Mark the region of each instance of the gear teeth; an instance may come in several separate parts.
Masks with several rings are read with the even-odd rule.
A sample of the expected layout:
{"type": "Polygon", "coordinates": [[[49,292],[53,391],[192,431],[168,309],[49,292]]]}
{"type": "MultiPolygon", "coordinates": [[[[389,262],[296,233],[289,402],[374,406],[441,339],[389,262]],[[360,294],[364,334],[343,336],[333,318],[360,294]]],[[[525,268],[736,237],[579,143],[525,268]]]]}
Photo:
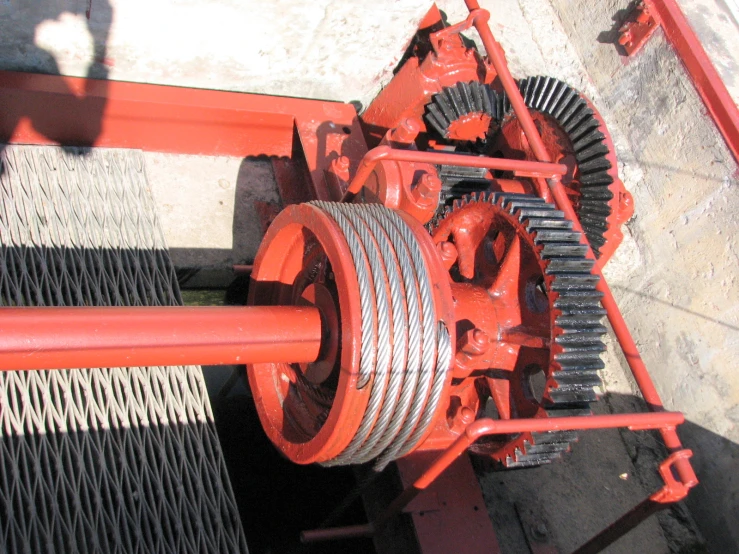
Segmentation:
{"type": "Polygon", "coordinates": [[[597,394],[591,389],[580,391],[574,391],[559,389],[552,389],[549,394],[553,402],[562,405],[584,403],[589,403],[597,401],[597,394]]]}
{"type": "Polygon", "coordinates": [[[587,246],[578,244],[577,245],[571,244],[564,244],[552,243],[545,245],[540,254],[543,259],[549,259],[562,257],[579,256],[585,256],[587,253],[587,246]]]}
{"type": "Polygon", "coordinates": [[[608,201],[614,197],[613,193],[606,185],[598,185],[590,187],[591,190],[588,193],[588,197],[580,200],[581,206],[597,206],[601,204],[603,200],[608,201]]]}
{"type": "MultiPolygon", "coordinates": [[[[583,225],[584,232],[596,256],[600,257],[600,249],[606,242],[604,236],[608,228],[607,221],[611,213],[611,207],[609,203],[613,196],[612,191],[604,192],[615,181],[609,172],[613,167],[608,157],[611,153],[605,142],[606,136],[601,130],[601,124],[583,96],[565,83],[550,77],[535,76],[523,80],[518,83],[524,101],[529,108],[548,115],[555,119],[570,139],[580,174],[581,195],[578,215],[583,225]]],[[[504,94],[500,96],[502,112],[500,120],[513,116],[508,96],[504,94]]]]}
{"type": "Polygon", "coordinates": [[[571,221],[567,220],[563,220],[546,218],[527,218],[527,230],[530,232],[547,229],[554,229],[571,230],[573,225],[571,221]]]}
{"type": "MultiPolygon", "coordinates": [[[[548,432],[532,433],[533,444],[562,443],[566,443],[568,444],[574,442],[579,438],[575,431],[552,431],[548,432]]],[[[587,414],[579,414],[582,415],[589,415],[589,409],[587,414]]]]}
{"type": "Polygon", "coordinates": [[[431,100],[426,106],[425,118],[430,127],[443,138],[448,139],[450,125],[462,117],[472,113],[486,113],[496,125],[500,121],[502,113],[500,108],[502,105],[500,97],[490,86],[476,81],[469,82],[461,82],[449,87],[445,87],[442,91],[434,95],[431,100]]]}
{"type": "Polygon", "coordinates": [[[599,129],[599,125],[597,121],[593,119],[588,122],[582,129],[578,129],[578,134],[571,135],[573,141],[572,145],[575,151],[578,152],[590,145],[596,143],[603,143],[606,137],[599,129]]]}
{"type": "Polygon", "coordinates": [[[556,280],[552,283],[551,287],[553,291],[558,292],[591,291],[597,282],[598,279],[595,275],[595,280],[588,280],[587,277],[592,277],[589,275],[574,275],[572,276],[563,274],[558,276],[556,280]]]}
{"type": "Polygon", "coordinates": [[[566,442],[556,443],[550,443],[532,444],[525,440],[524,449],[527,455],[540,454],[538,455],[558,453],[562,454],[570,450],[570,444],[566,442]]]}
{"type": "MultiPolygon", "coordinates": [[[[606,349],[601,337],[608,331],[601,321],[605,311],[601,305],[602,293],[596,289],[600,277],[592,274],[593,260],[586,258],[587,246],[581,243],[582,235],[572,229],[572,223],[565,218],[563,213],[537,196],[494,192],[481,192],[454,199],[452,206],[445,209],[444,217],[452,216],[455,211],[474,202],[491,203],[519,219],[537,246],[548,288],[555,296],[550,301],[555,312],[553,335],[556,347],[551,358],[553,369],[545,395],[545,409],[550,417],[576,416],[590,414],[589,403],[598,399],[594,389],[602,384],[597,371],[605,366],[599,355],[606,349]]],[[[501,462],[509,468],[534,466],[549,463],[562,455],[578,437],[575,432],[532,433],[531,440],[501,462]]]]}
{"type": "Polygon", "coordinates": [[[510,457],[506,460],[506,466],[509,468],[517,468],[532,467],[550,463],[561,458],[562,454],[561,452],[554,452],[538,454],[523,454],[518,449],[514,458],[510,457]]]}

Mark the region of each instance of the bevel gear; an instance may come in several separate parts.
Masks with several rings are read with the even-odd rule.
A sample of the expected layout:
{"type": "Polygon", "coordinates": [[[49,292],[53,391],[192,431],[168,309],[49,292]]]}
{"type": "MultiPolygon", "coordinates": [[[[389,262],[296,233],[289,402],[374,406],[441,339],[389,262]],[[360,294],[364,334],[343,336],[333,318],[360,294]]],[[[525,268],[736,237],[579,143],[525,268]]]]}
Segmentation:
{"type": "MultiPolygon", "coordinates": [[[[615,168],[611,161],[610,139],[604,123],[585,97],[574,88],[555,78],[542,76],[525,78],[518,83],[525,103],[534,116],[541,114],[541,118],[535,120],[550,151],[555,150],[562,156],[572,156],[575,162],[566,185],[572,193],[572,201],[588,240],[596,256],[600,257],[600,250],[606,242],[612,209],[610,203],[616,193],[614,174],[615,168]],[[548,141],[546,134],[552,135],[548,141]]],[[[499,137],[506,141],[506,128],[515,123],[516,118],[507,96],[502,95],[502,114],[499,137]]]]}

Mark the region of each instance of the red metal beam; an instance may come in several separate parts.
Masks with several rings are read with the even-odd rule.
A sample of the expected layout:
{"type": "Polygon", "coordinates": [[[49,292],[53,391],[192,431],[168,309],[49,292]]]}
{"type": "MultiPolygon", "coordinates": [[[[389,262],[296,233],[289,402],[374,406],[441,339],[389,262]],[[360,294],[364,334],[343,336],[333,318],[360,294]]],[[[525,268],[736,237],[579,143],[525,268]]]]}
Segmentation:
{"type": "Polygon", "coordinates": [[[0,71],[0,142],[28,144],[55,144],[137,149],[171,153],[249,157],[265,156],[289,158],[293,155],[296,132],[307,164],[316,197],[331,201],[324,174],[331,161],[342,154],[358,161],[367,150],[354,106],[342,103],[178,87],[0,71]]]}
{"type": "Polygon", "coordinates": [[[661,25],[667,38],[682,61],[697,91],[737,162],[739,162],[739,110],[721,78],[705,51],[701,43],[675,0],[645,0],[648,9],[661,25]]]}
{"type": "Polygon", "coordinates": [[[19,370],[173,365],[207,365],[273,362],[314,362],[318,356],[321,342],[321,322],[318,310],[312,307],[154,307],[0,308],[0,370],[19,370]]]}

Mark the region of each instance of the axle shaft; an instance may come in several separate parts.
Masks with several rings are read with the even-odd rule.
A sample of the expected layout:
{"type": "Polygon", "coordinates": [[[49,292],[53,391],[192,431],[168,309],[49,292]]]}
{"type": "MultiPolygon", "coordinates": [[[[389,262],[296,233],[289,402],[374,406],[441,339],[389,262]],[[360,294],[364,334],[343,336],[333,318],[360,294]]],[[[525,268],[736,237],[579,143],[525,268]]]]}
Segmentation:
{"type": "Polygon", "coordinates": [[[0,308],[0,370],[19,370],[149,366],[246,364],[271,362],[306,363],[315,361],[319,354],[322,334],[320,312],[314,307],[120,307],[0,308]]]}

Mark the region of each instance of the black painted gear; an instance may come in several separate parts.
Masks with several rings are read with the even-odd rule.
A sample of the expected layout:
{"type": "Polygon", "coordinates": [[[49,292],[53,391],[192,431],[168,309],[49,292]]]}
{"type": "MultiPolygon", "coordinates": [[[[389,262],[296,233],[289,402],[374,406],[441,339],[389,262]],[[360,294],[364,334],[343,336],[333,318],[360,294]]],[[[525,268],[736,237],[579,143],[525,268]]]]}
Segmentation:
{"type": "MultiPolygon", "coordinates": [[[[600,303],[602,294],[595,289],[599,277],[592,273],[594,261],[586,257],[587,247],[581,243],[581,233],[572,230],[572,222],[566,219],[563,213],[539,197],[528,195],[484,192],[463,196],[445,208],[442,217],[431,225],[430,233],[438,240],[452,240],[443,225],[445,221],[471,209],[479,209],[479,203],[493,206],[497,214],[510,224],[533,251],[544,279],[543,286],[549,305],[551,335],[550,339],[549,366],[545,371],[546,382],[539,406],[550,417],[590,414],[589,403],[598,399],[593,388],[602,384],[597,372],[605,366],[599,356],[605,349],[602,339],[607,329],[600,323],[605,312],[600,303]]],[[[480,445],[480,452],[491,456],[507,468],[535,466],[549,463],[561,457],[577,439],[577,433],[570,431],[525,434],[508,437],[505,444],[480,445]]]]}
{"type": "Polygon", "coordinates": [[[425,121],[442,137],[448,140],[450,125],[468,114],[487,114],[491,119],[491,124],[496,126],[504,114],[500,110],[503,105],[498,94],[488,86],[474,81],[467,83],[461,82],[449,87],[445,87],[441,92],[434,95],[426,106],[425,121]]]}
{"type": "MultiPolygon", "coordinates": [[[[574,153],[579,171],[580,197],[578,216],[590,244],[596,257],[600,257],[600,249],[606,242],[605,233],[608,228],[608,218],[612,212],[608,202],[614,197],[609,187],[614,183],[613,176],[609,172],[612,168],[602,122],[596,116],[583,95],[565,83],[552,77],[537,76],[524,79],[519,82],[519,87],[525,103],[530,108],[548,116],[556,122],[568,137],[574,153]]],[[[502,95],[502,107],[503,115],[501,126],[515,116],[507,96],[502,95]]]]}

